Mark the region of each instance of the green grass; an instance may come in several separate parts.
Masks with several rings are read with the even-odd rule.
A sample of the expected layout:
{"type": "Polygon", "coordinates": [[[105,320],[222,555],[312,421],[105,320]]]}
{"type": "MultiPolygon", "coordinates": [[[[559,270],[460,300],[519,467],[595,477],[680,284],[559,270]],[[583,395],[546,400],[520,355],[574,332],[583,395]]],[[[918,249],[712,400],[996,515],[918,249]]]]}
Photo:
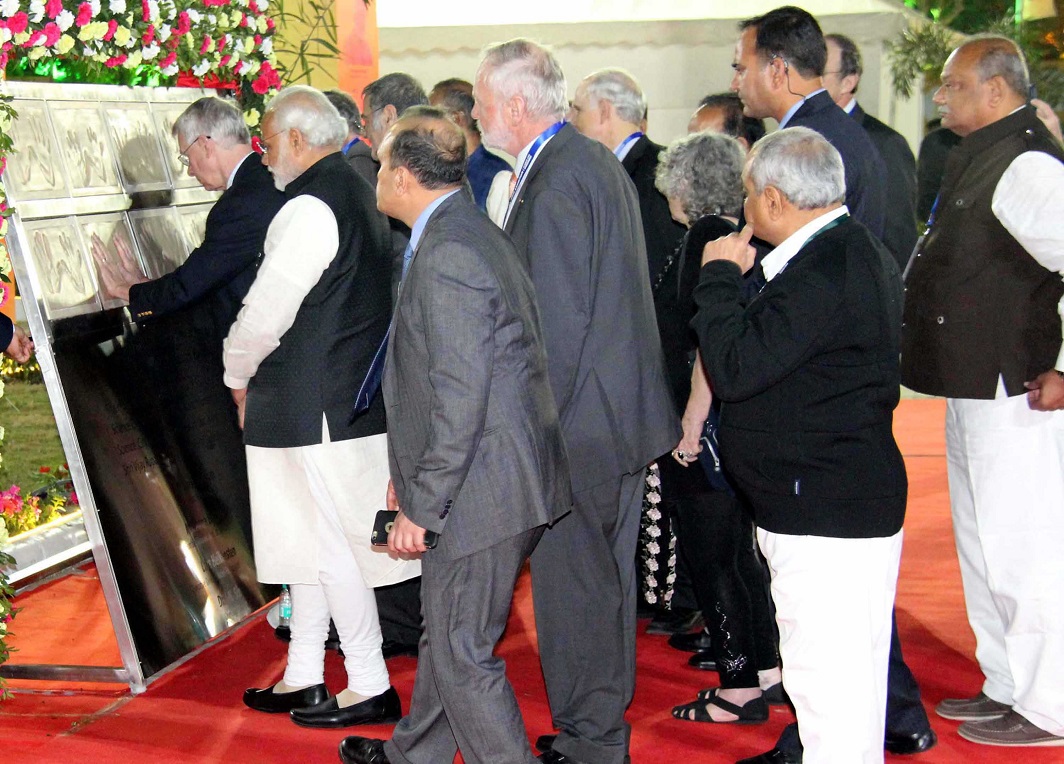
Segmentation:
{"type": "Polygon", "coordinates": [[[66,462],[45,385],[22,382],[7,382],[0,403],[0,424],[5,430],[5,437],[0,449],[3,455],[3,463],[0,469],[0,489],[6,490],[11,484],[17,484],[26,492],[41,486],[49,481],[38,471],[41,466],[55,467],[66,462]]]}

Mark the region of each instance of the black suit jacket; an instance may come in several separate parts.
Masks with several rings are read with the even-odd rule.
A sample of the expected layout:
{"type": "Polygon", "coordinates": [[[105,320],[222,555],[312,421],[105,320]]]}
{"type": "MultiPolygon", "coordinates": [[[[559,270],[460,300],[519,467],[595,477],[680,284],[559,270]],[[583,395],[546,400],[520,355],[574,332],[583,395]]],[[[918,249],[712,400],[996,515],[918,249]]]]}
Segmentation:
{"type": "Polygon", "coordinates": [[[255,153],[246,158],[234,177],[233,185],[222,194],[208,215],[204,241],[180,267],[164,277],[130,287],[130,311],[135,320],[144,321],[169,313],[209,298],[219,353],[221,344],[241,307],[242,301],[253,281],[269,225],[285,201],[285,195],[275,188],[273,178],[255,153]]]}
{"type": "Polygon", "coordinates": [[[376,188],[377,176],[380,165],[373,157],[371,147],[359,138],[350,148],[345,155],[348,162],[372,187],[376,188]]]}
{"type": "Polygon", "coordinates": [[[904,269],[918,237],[915,207],[916,199],[916,161],[907,141],[900,133],[864,111],[858,103],[850,114],[864,129],[879,153],[886,167],[887,205],[883,242],[893,255],[900,269],[904,269]]]}
{"type": "Polygon", "coordinates": [[[646,247],[650,278],[652,282],[660,273],[663,265],[669,256],[675,252],[687,229],[672,219],[667,199],[655,187],[655,178],[660,156],[663,147],[651,141],[644,135],[635,142],[621,163],[635,185],[638,197],[646,247]]]}
{"type": "Polygon", "coordinates": [[[814,130],[827,138],[839,152],[845,165],[846,203],[852,215],[882,241],[885,232],[886,182],[886,168],[875,147],[865,131],[833,101],[827,91],[821,91],[808,98],[787,123],[787,127],[803,126],[814,130]]]}
{"type": "Polygon", "coordinates": [[[892,434],[892,413],[898,402],[902,285],[892,255],[859,223],[851,218],[811,239],[760,293],[746,300],[740,268],[724,260],[705,264],[695,296],[699,311],[692,322],[715,395],[722,401],[720,436],[722,458],[736,487],[750,499],[758,526],[775,533],[847,538],[892,536],[902,527],[907,489],[905,466],[892,434]]]}
{"type": "Polygon", "coordinates": [[[646,255],[637,195],[631,181],[611,151],[566,125],[542,148],[520,188],[505,226],[530,273],[540,308],[551,384],[557,403],[569,456],[574,491],[584,490],[638,470],[677,444],[681,433],[667,384],[646,264],[646,255]]]}

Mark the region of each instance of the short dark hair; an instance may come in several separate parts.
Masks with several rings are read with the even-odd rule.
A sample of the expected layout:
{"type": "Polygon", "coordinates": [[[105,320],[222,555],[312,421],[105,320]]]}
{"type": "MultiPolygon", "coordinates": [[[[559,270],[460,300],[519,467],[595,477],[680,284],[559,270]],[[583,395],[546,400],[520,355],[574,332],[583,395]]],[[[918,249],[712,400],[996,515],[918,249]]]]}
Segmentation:
{"type": "Polygon", "coordinates": [[[727,92],[704,96],[699,103],[698,108],[719,108],[724,116],[724,133],[736,138],[743,138],[749,147],[766,134],[766,130],[763,119],[748,116],[744,115],[742,101],[737,93],[727,92]]]}
{"type": "Polygon", "coordinates": [[[363,128],[360,109],[354,99],[344,92],[337,90],[328,90],[323,93],[340,114],[347,124],[349,133],[361,135],[363,128]]]}
{"type": "Polygon", "coordinates": [[[437,105],[449,113],[459,113],[463,115],[466,124],[475,131],[479,132],[476,122],[471,115],[475,102],[473,95],[473,85],[467,81],[457,78],[451,78],[437,82],[430,93],[439,98],[437,105]]]}
{"type": "Polygon", "coordinates": [[[364,103],[366,98],[370,99],[372,108],[377,111],[388,105],[392,105],[396,111],[397,115],[401,115],[410,107],[420,105],[427,105],[428,100],[424,90],[420,83],[409,74],[398,72],[386,75],[371,83],[364,88],[362,92],[364,103]]]}
{"type": "Polygon", "coordinates": [[[803,9],[793,6],[783,6],[760,16],[741,21],[738,28],[742,31],[752,28],[756,30],[756,48],[759,55],[766,62],[774,58],[781,58],[785,64],[795,67],[799,74],[806,78],[823,76],[827,54],[822,30],[814,17],[803,9]]]}
{"type": "MultiPolygon", "coordinates": [[[[841,79],[855,74],[859,79],[863,72],[863,65],[861,53],[855,42],[847,36],[839,34],[825,34],[825,41],[831,40],[840,50],[840,68],[838,74],[841,79]]],[[[856,84],[852,92],[855,96],[857,90],[856,84]]]]}
{"type": "Polygon", "coordinates": [[[391,131],[391,144],[387,160],[392,167],[405,167],[411,172],[422,187],[433,190],[461,185],[466,179],[466,144],[463,132],[440,107],[416,106],[407,110],[391,131]]]}

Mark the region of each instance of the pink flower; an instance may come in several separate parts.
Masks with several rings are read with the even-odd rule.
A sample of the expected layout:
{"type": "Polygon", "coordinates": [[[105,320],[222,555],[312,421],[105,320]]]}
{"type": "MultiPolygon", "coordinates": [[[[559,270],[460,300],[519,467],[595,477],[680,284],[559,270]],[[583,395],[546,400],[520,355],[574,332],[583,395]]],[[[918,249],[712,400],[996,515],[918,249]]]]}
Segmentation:
{"type": "Polygon", "coordinates": [[[272,18],[268,17],[267,16],[266,21],[267,29],[271,31],[275,29],[275,24],[272,18]]]}
{"type": "Polygon", "coordinates": [[[232,57],[230,54],[226,54],[220,59],[219,63],[219,67],[224,67],[228,64],[232,57]]]}
{"type": "MultiPolygon", "coordinates": [[[[249,23],[248,21],[248,17],[246,13],[242,13],[240,22],[239,27],[247,27],[249,23]]],[[[26,15],[22,14],[24,16],[26,15]]]]}
{"type": "Polygon", "coordinates": [[[182,10],[178,15],[178,23],[175,32],[175,37],[178,37],[189,32],[191,28],[191,21],[188,13],[182,10]]]}
{"type": "Polygon", "coordinates": [[[261,46],[262,40],[262,36],[258,34],[257,34],[253,37],[256,47],[261,46]]]}
{"type": "Polygon", "coordinates": [[[25,31],[29,23],[28,15],[24,12],[21,11],[11,16],[7,23],[7,28],[14,34],[18,34],[25,31]]]}
{"type": "Polygon", "coordinates": [[[114,36],[118,28],[118,24],[116,20],[112,18],[108,22],[108,28],[106,32],[102,38],[105,41],[110,41],[114,36]]]}
{"type": "Polygon", "coordinates": [[[120,55],[110,58],[105,62],[105,66],[109,68],[114,68],[120,66],[126,62],[127,58],[126,54],[120,54],[120,55]]]}
{"type": "Polygon", "coordinates": [[[207,53],[211,45],[212,41],[210,35],[206,35],[202,43],[199,51],[202,56],[207,53]]]}
{"type": "Polygon", "coordinates": [[[79,506],[79,501],[76,492],[72,490],[70,496],[69,500],[69,504],[75,506],[79,506]]]}
{"type": "Polygon", "coordinates": [[[78,27],[82,27],[89,23],[92,19],[92,7],[88,2],[84,2],[79,5],[77,16],[75,20],[75,25],[78,27]]]}
{"type": "Polygon", "coordinates": [[[154,25],[150,25],[147,29],[142,36],[141,40],[143,45],[149,45],[154,41],[156,33],[156,29],[154,25]]]}
{"type": "Polygon", "coordinates": [[[39,30],[32,33],[25,43],[23,43],[23,48],[30,48],[42,43],[46,39],[43,31],[39,30]]]}
{"type": "Polygon", "coordinates": [[[159,62],[159,67],[163,69],[173,65],[176,61],[176,52],[172,52],[159,62]]]}
{"type": "Polygon", "coordinates": [[[254,14],[259,14],[260,12],[259,8],[255,0],[251,0],[248,7],[250,11],[254,14]]]}
{"type": "Polygon", "coordinates": [[[62,0],[47,0],[45,7],[45,11],[47,16],[52,19],[56,18],[63,9],[62,0]]]}
{"type": "Polygon", "coordinates": [[[56,23],[52,22],[44,26],[45,44],[50,47],[54,45],[62,35],[62,32],[56,23]]]}
{"type": "Polygon", "coordinates": [[[217,45],[217,49],[220,51],[225,48],[229,41],[228,35],[223,34],[218,40],[217,45]]]}
{"type": "Polygon", "coordinates": [[[142,17],[144,22],[150,21],[150,6],[148,0],[142,0],[142,17]]]}

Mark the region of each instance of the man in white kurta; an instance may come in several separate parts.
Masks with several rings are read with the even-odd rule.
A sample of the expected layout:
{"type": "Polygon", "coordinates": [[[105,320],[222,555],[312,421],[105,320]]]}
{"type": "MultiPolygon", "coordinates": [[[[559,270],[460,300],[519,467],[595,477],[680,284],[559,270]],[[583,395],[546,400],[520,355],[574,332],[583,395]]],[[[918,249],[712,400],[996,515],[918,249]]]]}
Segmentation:
{"type": "Polygon", "coordinates": [[[321,93],[310,88],[287,88],[271,102],[263,122],[264,162],[289,199],[270,225],[258,274],[224,346],[225,379],[240,410],[245,435],[258,580],[291,585],[293,604],[288,662],[282,681],[269,688],[247,690],[243,701],[255,710],[291,713],[294,721],[305,726],[336,727],[397,720],[402,713],[384,662],[373,588],[418,576],[419,566],[370,547],[369,540],[375,511],[383,507],[388,471],[383,404],[378,395],[365,413],[352,418],[352,403],[387,330],[391,305],[387,230],[376,213],[372,189],[345,161],[339,150],[347,131],[342,119],[321,93]],[[330,615],[336,624],[345,658],[348,686],[333,698],[323,686],[324,646],[330,615]]]}

